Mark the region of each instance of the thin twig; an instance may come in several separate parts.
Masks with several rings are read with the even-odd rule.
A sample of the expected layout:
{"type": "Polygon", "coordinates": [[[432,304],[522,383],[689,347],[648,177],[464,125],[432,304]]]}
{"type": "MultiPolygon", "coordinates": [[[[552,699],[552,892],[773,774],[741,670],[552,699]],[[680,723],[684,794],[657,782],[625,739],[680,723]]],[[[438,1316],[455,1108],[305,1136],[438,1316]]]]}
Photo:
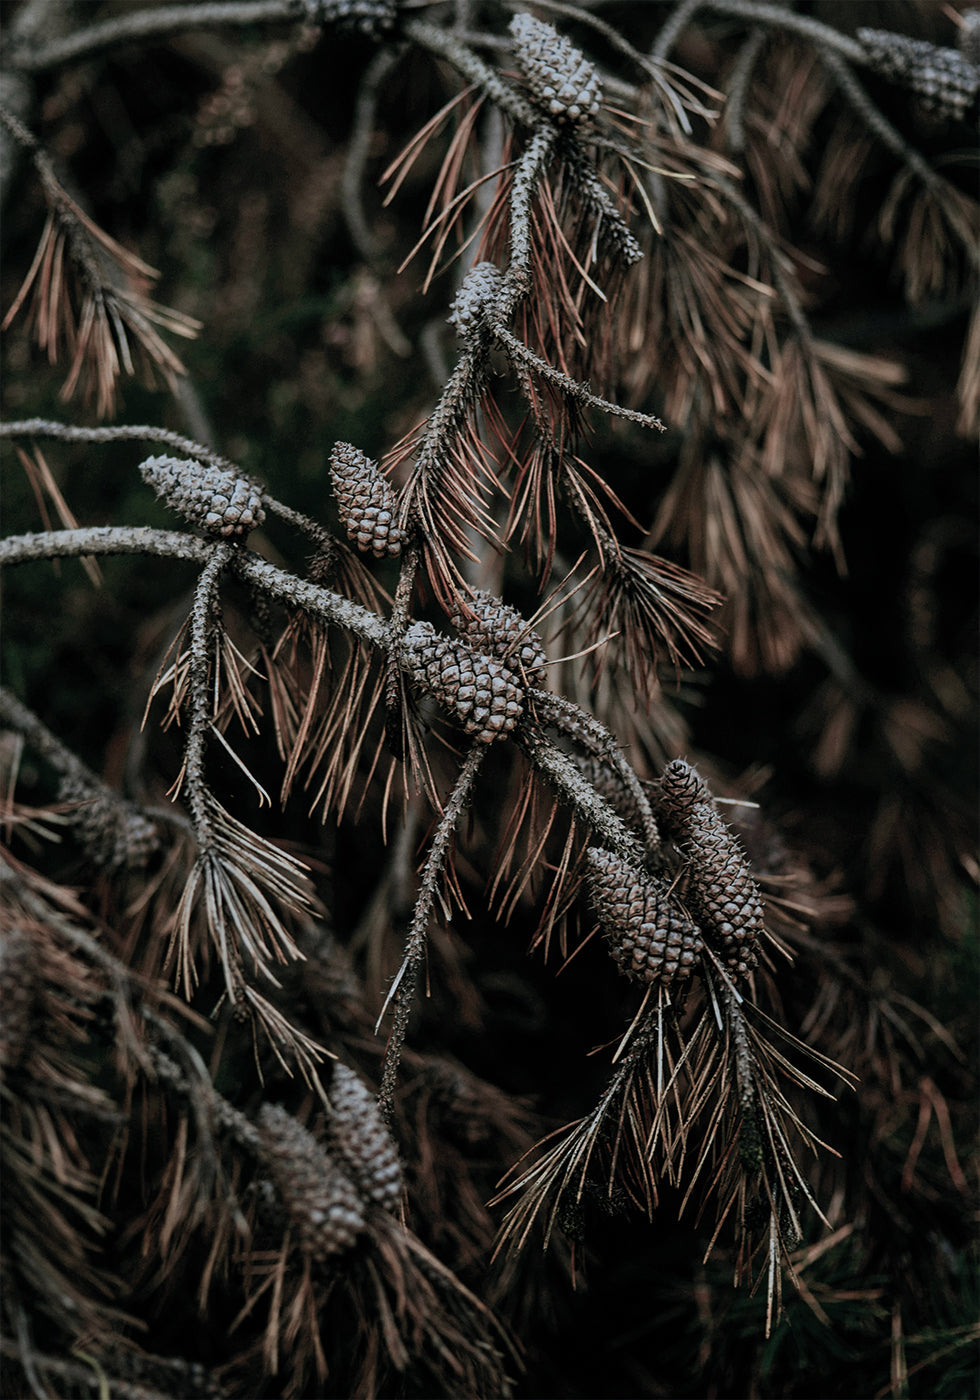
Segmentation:
{"type": "Polygon", "coordinates": [[[420,967],[424,959],[428,930],[441,881],[446,870],[456,825],[470,797],[474,782],[488,750],[488,745],[477,742],[471,746],[437,825],[420,878],[420,888],[407,938],[404,959],[392,983],[378,1019],[379,1024],[392,1000],[395,1004],[394,1021],[386,1049],[378,1096],[378,1105],[383,1117],[390,1123],[394,1113],[394,1094],[401,1054],[407,1032],[420,967]]]}

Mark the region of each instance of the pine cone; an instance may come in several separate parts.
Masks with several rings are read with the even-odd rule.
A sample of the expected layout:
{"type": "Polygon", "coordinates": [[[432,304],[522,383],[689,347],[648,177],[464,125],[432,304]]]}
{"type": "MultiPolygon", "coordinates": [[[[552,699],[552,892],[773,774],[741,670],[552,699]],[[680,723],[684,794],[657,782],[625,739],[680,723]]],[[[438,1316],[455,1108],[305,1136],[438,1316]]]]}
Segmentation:
{"type": "Polygon", "coordinates": [[[258,1116],[258,1126],[262,1142],[262,1155],[287,1214],[296,1229],[301,1249],[311,1258],[321,1262],[330,1256],[345,1252],[352,1247],[365,1224],[361,1199],[355,1186],[331,1157],[327,1155],[311,1133],[279,1105],[263,1104],[258,1116]]]}
{"type": "Polygon", "coordinates": [[[186,520],[212,536],[244,538],[250,530],[262,524],[265,518],[262,489],[236,473],[193,460],[160,456],[146,459],[140,466],[141,475],[163,501],[186,520]]]}
{"type": "Polygon", "coordinates": [[[711,802],[711,792],[695,769],[683,759],[676,759],[666,766],[660,780],[660,806],[668,825],[683,827],[691,810],[696,804],[711,802]]]}
{"type": "Polygon", "coordinates": [[[393,28],[397,15],[396,0],[302,0],[309,19],[313,22],[335,26],[342,31],[358,33],[373,39],[380,39],[393,28]]]}
{"type": "Polygon", "coordinates": [[[58,797],[60,802],[79,805],[69,814],[76,837],[94,864],[110,872],[144,868],[159,847],[159,835],[156,825],[133,804],[106,788],[96,787],[77,778],[65,777],[60,783],[58,797]]]}
{"type": "Polygon", "coordinates": [[[484,327],[487,315],[499,290],[501,275],[496,265],[490,262],[480,262],[472,267],[464,279],[452,304],[448,321],[454,326],[459,337],[464,340],[484,327]]]}
{"type": "Polygon", "coordinates": [[[524,693],[514,674],[496,660],[473,650],[462,642],[440,636],[430,624],[416,621],[406,632],[403,641],[403,657],[405,665],[416,684],[433,695],[463,726],[467,733],[486,744],[513,729],[522,713],[524,693]]]}
{"type": "Polygon", "coordinates": [[[544,683],[546,658],[541,640],[516,610],[485,591],[477,590],[467,602],[470,613],[469,618],[459,609],[452,616],[453,624],[472,648],[496,659],[515,671],[527,685],[540,686],[544,683]]]}
{"type": "Polygon", "coordinates": [[[377,557],[394,556],[400,553],[404,537],[403,533],[394,522],[397,508],[393,490],[374,462],[352,444],[339,442],[335,445],[330,460],[331,478],[340,516],[348,535],[362,552],[370,551],[377,557]]]}
{"type": "Polygon", "coordinates": [[[522,13],[514,16],[510,24],[517,61],[526,78],[534,101],[557,121],[584,123],[595,117],[599,110],[601,98],[601,88],[595,68],[574,45],[548,24],[522,13]]]}
{"type": "Polygon", "coordinates": [[[644,983],[659,982],[666,986],[690,977],[697,956],[703,945],[699,930],[669,896],[666,886],[607,850],[590,846],[586,852],[586,885],[590,902],[609,943],[612,957],[626,976],[644,983]]]}
{"type": "Polygon", "coordinates": [[[37,952],[30,934],[21,925],[14,925],[0,933],[0,1071],[12,1069],[19,1063],[29,1038],[35,997],[35,975],[37,952]]]}
{"type": "Polygon", "coordinates": [[[718,814],[707,787],[694,768],[682,760],[676,760],[666,766],[660,782],[661,809],[689,861],[687,900],[706,934],[710,934],[732,970],[742,976],[757,965],[756,944],[764,929],[762,901],[740,843],[718,814]]]}
{"type": "Polygon", "coordinates": [[[730,968],[742,976],[757,964],[756,944],[764,929],[763,907],[759,890],[749,871],[740,843],[710,804],[699,804],[692,809],[684,850],[691,862],[687,898],[705,930],[715,936],[730,968]]]}
{"type": "Polygon", "coordinates": [[[334,1065],[328,1097],[332,1111],[327,1124],[328,1139],[332,1153],[341,1163],[363,1197],[394,1213],[399,1205],[402,1186],[402,1171],[396,1147],[380,1114],[374,1097],[355,1072],[338,1061],[334,1065]]]}
{"type": "Polygon", "coordinates": [[[963,121],[975,107],[980,93],[980,67],[957,50],[937,47],[927,42],[884,30],[859,28],[857,35],[873,71],[912,90],[925,110],[945,118],[963,121]]]}

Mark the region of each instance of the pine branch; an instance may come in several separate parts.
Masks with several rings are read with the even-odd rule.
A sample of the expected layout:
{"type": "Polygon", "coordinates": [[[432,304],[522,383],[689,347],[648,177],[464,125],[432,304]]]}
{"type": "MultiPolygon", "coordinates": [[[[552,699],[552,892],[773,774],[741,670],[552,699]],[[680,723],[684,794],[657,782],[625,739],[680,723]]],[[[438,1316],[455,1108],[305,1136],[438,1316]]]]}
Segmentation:
{"type": "Polygon", "coordinates": [[[205,3],[176,4],[135,11],[85,26],[62,38],[47,43],[23,42],[14,48],[6,60],[17,70],[29,72],[44,72],[91,56],[117,45],[198,28],[208,28],[222,25],[243,26],[258,23],[278,23],[302,18],[305,12],[300,0],[205,0],[205,3]]]}
{"type": "Polygon", "coordinates": [[[378,1025],[394,1000],[394,1020],[384,1058],[378,1100],[382,1116],[390,1124],[394,1111],[394,1096],[402,1048],[405,1040],[419,973],[425,954],[428,930],[442,881],[446,875],[451,856],[452,841],[458,820],[471,798],[472,789],[487,752],[487,746],[475,742],[469,750],[439,819],[420,877],[420,887],[407,937],[404,957],[399,970],[389,988],[378,1019],[378,1025]]]}

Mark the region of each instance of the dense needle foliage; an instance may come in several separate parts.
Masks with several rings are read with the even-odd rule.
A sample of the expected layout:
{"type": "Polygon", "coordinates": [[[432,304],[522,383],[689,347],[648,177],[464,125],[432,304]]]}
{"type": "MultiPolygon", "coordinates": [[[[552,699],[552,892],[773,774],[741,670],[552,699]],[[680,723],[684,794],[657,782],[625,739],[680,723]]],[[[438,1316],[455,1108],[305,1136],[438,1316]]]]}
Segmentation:
{"type": "Polygon", "coordinates": [[[223,0],[173,5],[7,0],[0,57],[4,653],[0,705],[0,1227],[0,1390],[10,1396],[963,1396],[977,1387],[976,439],[980,424],[977,159],[980,11],[933,0],[620,0],[223,0]]]}

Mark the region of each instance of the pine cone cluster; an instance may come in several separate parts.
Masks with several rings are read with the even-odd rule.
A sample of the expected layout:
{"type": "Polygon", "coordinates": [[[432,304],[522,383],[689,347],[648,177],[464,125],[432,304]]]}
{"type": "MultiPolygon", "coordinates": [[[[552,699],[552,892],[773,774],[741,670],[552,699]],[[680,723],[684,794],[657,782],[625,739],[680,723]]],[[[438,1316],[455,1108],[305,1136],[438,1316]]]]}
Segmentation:
{"type": "Polygon", "coordinates": [[[165,504],[189,522],[211,535],[224,538],[244,538],[250,530],[262,524],[265,518],[262,489],[233,472],[194,460],[159,456],[146,459],[140,466],[141,475],[165,504]]]}
{"type": "Polygon", "coordinates": [[[738,840],[718,814],[706,785],[694,769],[683,760],[674,760],[665,770],[660,783],[661,810],[689,862],[686,898],[701,927],[722,954],[730,970],[744,976],[757,965],[756,945],[765,925],[761,897],[738,840]]]}
{"type": "Polygon", "coordinates": [[[474,265],[466,275],[453,301],[448,319],[461,339],[465,339],[479,332],[485,324],[486,318],[500,287],[501,273],[495,264],[484,261],[474,265]]]}
{"type": "Polygon", "coordinates": [[[586,887],[590,902],[609,944],[612,957],[624,974],[634,980],[646,983],[659,982],[665,986],[689,978],[703,944],[700,931],[670,896],[666,886],[609,851],[591,846],[586,852],[586,887]]]}
{"type": "Polygon", "coordinates": [[[416,622],[407,629],[403,641],[403,660],[412,678],[420,688],[432,694],[463,726],[466,733],[487,744],[515,727],[522,713],[524,692],[515,675],[497,660],[474,650],[464,643],[441,636],[427,622],[416,622]]]}
{"type": "Polygon", "coordinates": [[[460,608],[452,614],[453,624],[471,648],[494,658],[517,672],[528,686],[542,686],[545,677],[546,655],[540,638],[516,610],[484,590],[476,590],[467,601],[468,616],[460,608]]]}
{"type": "Polygon", "coordinates": [[[362,552],[371,551],[377,558],[399,555],[405,535],[395,523],[397,506],[394,493],[388,481],[380,472],[376,463],[352,444],[339,442],[334,447],[330,460],[331,479],[339,513],[348,535],[362,552]]]}
{"type": "Polygon", "coordinates": [[[572,43],[548,24],[523,13],[514,16],[510,24],[517,61],[526,78],[533,100],[557,121],[576,124],[590,121],[598,113],[601,99],[601,88],[595,67],[572,43]]]}
{"type": "Polygon", "coordinates": [[[58,802],[77,805],[70,815],[75,835],[94,865],[111,872],[143,869],[159,846],[159,835],[156,825],[133,804],[108,789],[100,789],[75,778],[65,777],[59,785],[58,802]]]}
{"type": "Polygon", "coordinates": [[[327,1123],[328,1141],[332,1152],[342,1165],[365,1199],[372,1201],[393,1213],[397,1210],[402,1190],[402,1174],[397,1149],[380,1114],[374,1097],[355,1072],[341,1062],[334,1064],[328,1096],[332,1112],[327,1123]]]}
{"type": "Polygon", "coordinates": [[[865,52],[869,67],[884,77],[910,88],[926,111],[947,119],[962,121],[975,110],[980,94],[980,67],[962,53],[888,31],[860,27],[856,34],[865,52]]]}
{"type": "Polygon", "coordinates": [[[351,1249],[365,1224],[362,1203],[358,1190],[341,1168],[323,1149],[312,1134],[280,1105],[264,1104],[260,1110],[258,1120],[262,1157],[305,1254],[318,1262],[351,1249]]]}

